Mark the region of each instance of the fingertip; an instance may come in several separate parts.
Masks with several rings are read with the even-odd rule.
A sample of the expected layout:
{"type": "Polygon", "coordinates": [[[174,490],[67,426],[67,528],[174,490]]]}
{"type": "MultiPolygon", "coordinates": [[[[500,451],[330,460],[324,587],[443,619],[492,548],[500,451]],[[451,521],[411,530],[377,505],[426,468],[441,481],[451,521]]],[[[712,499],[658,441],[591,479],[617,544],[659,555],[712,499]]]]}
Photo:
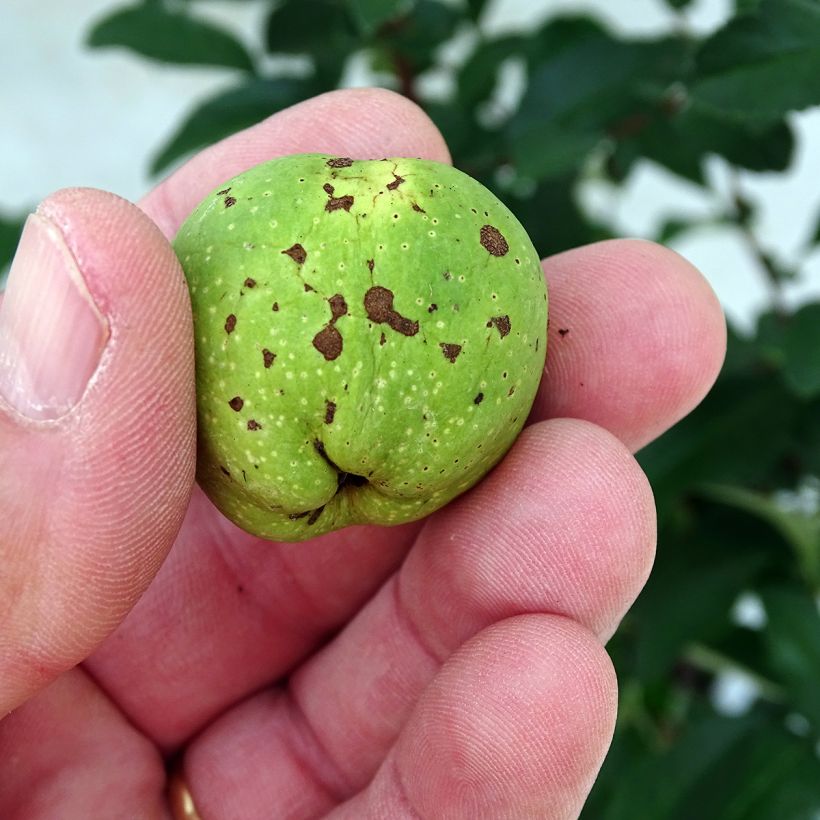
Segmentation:
{"type": "Polygon", "coordinates": [[[612,663],[601,645],[589,631],[567,618],[549,615],[524,615],[499,622],[479,633],[448,660],[421,700],[395,750],[395,766],[409,802],[423,816],[436,812],[455,817],[535,817],[568,818],[577,816],[609,746],[614,729],[617,699],[617,683],[612,663]]]}
{"type": "Polygon", "coordinates": [[[704,276],[682,256],[656,243],[635,239],[607,240],[556,255],[543,262],[551,293],[549,343],[545,375],[533,409],[533,418],[568,416],[589,420],[613,432],[634,451],[648,443],[689,413],[709,391],[721,368],[726,348],[726,323],[721,306],[704,276]]]}
{"type": "Polygon", "coordinates": [[[140,202],[140,206],[161,228],[167,237],[173,237],[183,221],[205,195],[216,186],[257,164],[282,156],[301,153],[329,153],[360,159],[379,159],[392,156],[418,157],[446,163],[450,162],[450,155],[441,133],[426,113],[416,104],[398,93],[380,88],[355,88],[330,91],[303,101],[273,114],[264,120],[203,150],[163,181],[140,202]]]}

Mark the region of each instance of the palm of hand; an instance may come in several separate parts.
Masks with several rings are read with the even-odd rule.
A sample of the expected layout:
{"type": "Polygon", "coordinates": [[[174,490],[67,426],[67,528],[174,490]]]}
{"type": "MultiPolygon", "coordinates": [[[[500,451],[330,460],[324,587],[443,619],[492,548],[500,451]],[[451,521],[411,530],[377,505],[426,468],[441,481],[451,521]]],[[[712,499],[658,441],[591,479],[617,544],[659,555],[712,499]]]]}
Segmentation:
{"type": "MultiPolygon", "coordinates": [[[[0,723],[0,811],[2,817],[168,817],[165,760],[176,760],[203,818],[568,818],[577,816],[609,743],[615,715],[616,681],[603,647],[649,574],[654,544],[654,513],[649,485],[629,453],[666,429],[696,404],[713,381],[722,357],[723,321],[713,296],[697,272],[676,256],[649,243],[609,242],[563,254],[544,263],[551,288],[550,356],[530,424],[504,461],[478,487],[425,522],[393,529],[353,528],[301,544],[270,544],[245,534],[223,519],[197,489],[188,502],[193,468],[193,398],[187,305],[168,244],[134,208],[99,192],[55,196],[49,217],[68,224],[69,243],[88,243],[101,219],[112,220],[144,249],[123,252],[113,228],[83,257],[121,284],[111,286],[112,353],[83,420],[65,428],[58,456],[34,433],[0,422],[0,444],[21,455],[22,481],[74,481],[47,522],[71,542],[42,537],[42,526],[0,524],[0,540],[13,582],[37,568],[37,595],[11,597],[7,649],[0,645],[0,670],[11,669],[1,693],[11,708],[60,671],[61,677],[0,723]],[[71,455],[80,441],[95,462],[84,476],[71,455]],[[127,432],[95,421],[119,415],[133,420],[127,432]],[[137,297],[127,283],[129,274],[147,283],[137,297]],[[98,646],[79,668],[63,672],[98,646]],[[59,580],[44,569],[63,566],[59,580]]],[[[319,149],[352,156],[408,155],[447,161],[446,149],[431,123],[409,103],[383,91],[325,94],[204,152],[149,196],[141,206],[169,237],[202,194],[235,171],[276,154],[319,149]]]]}

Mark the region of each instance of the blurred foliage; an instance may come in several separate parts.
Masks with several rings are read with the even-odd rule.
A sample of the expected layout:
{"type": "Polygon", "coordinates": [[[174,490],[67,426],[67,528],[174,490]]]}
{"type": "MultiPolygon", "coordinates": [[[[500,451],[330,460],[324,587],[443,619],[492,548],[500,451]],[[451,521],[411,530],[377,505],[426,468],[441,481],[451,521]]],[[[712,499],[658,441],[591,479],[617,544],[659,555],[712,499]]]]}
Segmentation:
{"type": "MultiPolygon", "coordinates": [[[[664,0],[680,20],[673,33],[652,40],[619,36],[591,16],[560,16],[526,31],[496,35],[481,25],[487,0],[253,0],[262,21],[258,42],[244,42],[207,20],[202,0],[145,0],[118,8],[96,23],[87,37],[91,47],[124,47],[152,60],[228,68],[231,81],[220,93],[192,108],[153,157],[153,172],[162,172],[195,150],[307,97],[344,84],[352,60],[365,65],[378,83],[395,89],[422,105],[445,134],[456,165],[492,188],[519,216],[543,256],[607,236],[608,230],[589,216],[579,202],[578,188],[591,177],[621,185],[639,160],[650,160],[703,190],[709,186],[704,160],[718,155],[730,169],[780,173],[791,165],[796,145],[788,115],[820,102],[820,0],[735,0],[735,17],[710,36],[698,37],[685,24],[690,0],[664,0]],[[520,96],[507,87],[515,74],[523,79],[520,96]]],[[[738,188],[712,220],[669,217],[656,238],[664,242],[711,223],[729,226],[747,246],[771,288],[772,304],[750,337],[731,331],[727,363],[713,392],[689,417],[638,456],[657,494],[660,533],[657,566],[644,592],[609,645],[623,693],[615,741],[583,816],[597,820],[810,820],[820,816],[820,611],[820,304],[789,310],[783,302],[783,283],[800,275],[801,263],[787,269],[755,236],[755,205],[738,188]],[[728,709],[718,694],[730,681],[744,681],[752,696],[728,709]]],[[[805,255],[820,243],[820,223],[805,255]]]]}

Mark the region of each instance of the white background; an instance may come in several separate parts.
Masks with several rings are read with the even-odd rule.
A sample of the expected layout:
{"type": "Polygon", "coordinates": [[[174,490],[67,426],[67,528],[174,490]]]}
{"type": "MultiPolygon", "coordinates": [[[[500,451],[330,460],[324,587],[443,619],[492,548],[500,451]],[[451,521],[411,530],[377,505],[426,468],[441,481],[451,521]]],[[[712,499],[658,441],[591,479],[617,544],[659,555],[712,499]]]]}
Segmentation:
{"type": "MultiPolygon", "coordinates": [[[[85,51],[82,40],[91,22],[114,7],[113,0],[0,0],[0,211],[17,215],[56,188],[74,185],[98,186],[135,200],[152,185],[146,171],[149,155],[164,141],[195,102],[234,82],[236,73],[225,69],[181,68],[156,64],[116,50],[85,51]]],[[[786,175],[742,174],[743,190],[763,203],[757,231],[764,246],[785,262],[796,260],[816,225],[820,194],[820,110],[813,109],[792,118],[799,135],[799,150],[792,170],[786,175]]],[[[716,193],[708,195],[648,163],[641,164],[622,190],[594,183],[583,190],[584,203],[622,235],[651,236],[662,220],[669,215],[714,213],[723,209],[726,198],[726,172],[717,158],[708,167],[716,193]]],[[[674,243],[674,247],[704,271],[736,324],[748,328],[767,300],[763,276],[741,238],[731,230],[709,228],[690,233],[674,243]]],[[[615,29],[635,35],[652,34],[675,27],[682,22],[659,0],[494,0],[485,23],[491,31],[530,27],[559,12],[594,11],[615,29]]],[[[260,22],[266,3],[211,2],[197,3],[199,8],[239,34],[258,54],[262,51],[260,22]]],[[[700,0],[685,14],[686,25],[696,31],[711,31],[728,17],[730,0],[700,0]]],[[[801,281],[788,289],[788,298],[795,303],[820,296],[820,253],[815,252],[804,266],[801,281]]],[[[364,84],[367,78],[354,71],[348,75],[349,84],[364,84]]]]}

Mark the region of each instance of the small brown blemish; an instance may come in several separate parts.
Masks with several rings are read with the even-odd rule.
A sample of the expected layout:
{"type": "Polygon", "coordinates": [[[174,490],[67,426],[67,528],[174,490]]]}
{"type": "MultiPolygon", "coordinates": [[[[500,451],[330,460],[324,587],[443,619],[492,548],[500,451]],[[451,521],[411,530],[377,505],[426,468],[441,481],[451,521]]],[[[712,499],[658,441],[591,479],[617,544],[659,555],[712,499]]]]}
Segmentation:
{"type": "Polygon", "coordinates": [[[386,342],[386,336],[384,332],[382,332],[380,338],[380,346],[382,346],[387,343],[386,342]]]}
{"type": "Polygon", "coordinates": [[[487,327],[495,326],[499,333],[501,338],[503,338],[509,334],[511,329],[511,323],[508,315],[501,315],[503,316],[492,317],[487,324],[487,327]]]}
{"type": "Polygon", "coordinates": [[[330,212],[341,209],[349,212],[354,202],[354,197],[351,195],[346,195],[339,197],[334,197],[334,187],[328,183],[323,186],[323,190],[328,194],[329,199],[325,206],[325,211],[330,212]]]}
{"type": "Polygon", "coordinates": [[[250,278],[246,278],[246,279],[243,284],[245,288],[252,289],[256,286],[256,282],[254,279],[250,278]]]}
{"type": "Polygon", "coordinates": [[[306,261],[307,253],[302,245],[297,242],[287,249],[280,252],[287,255],[298,264],[301,265],[306,261]]]}
{"type": "Polygon", "coordinates": [[[436,303],[432,303],[428,308],[428,313],[432,313],[438,309],[438,307],[436,303]]]}
{"type": "Polygon", "coordinates": [[[371,273],[373,272],[374,268],[374,259],[369,259],[366,264],[371,273]]]}
{"type": "Polygon", "coordinates": [[[275,354],[266,348],[262,350],[264,366],[267,369],[271,367],[275,360],[277,354],[275,354]]]}
{"type": "Polygon", "coordinates": [[[256,431],[262,429],[262,425],[255,420],[250,418],[247,423],[247,429],[250,431],[256,431]]]}
{"type": "Polygon", "coordinates": [[[237,201],[235,197],[230,196],[226,196],[224,203],[225,207],[227,208],[231,207],[236,204],[237,201]]]}
{"type": "Polygon", "coordinates": [[[421,213],[425,213],[427,212],[416,203],[414,201],[412,204],[412,209],[417,212],[421,213]]]}
{"type": "Polygon", "coordinates": [[[559,335],[562,337],[566,336],[570,331],[569,328],[562,328],[558,330],[559,335]]]}
{"type": "Polygon", "coordinates": [[[386,187],[389,190],[396,190],[401,184],[405,182],[405,179],[398,175],[393,173],[394,178],[392,182],[388,183],[386,187]]]}
{"type": "Polygon", "coordinates": [[[239,412],[243,408],[244,404],[244,400],[239,396],[234,396],[228,403],[232,410],[239,412]]]}
{"type": "Polygon", "coordinates": [[[353,163],[353,159],[346,157],[340,157],[336,158],[333,158],[327,161],[326,166],[333,168],[339,168],[350,167],[353,163]]]}
{"type": "Polygon", "coordinates": [[[325,401],[326,406],[326,410],[324,419],[324,423],[328,425],[333,423],[337,406],[335,402],[328,400],[325,401]]]}
{"type": "Polygon", "coordinates": [[[515,385],[511,386],[508,392],[508,397],[513,395],[515,391],[515,385]]]}
{"type": "Polygon", "coordinates": [[[509,250],[509,246],[505,238],[498,229],[490,225],[484,225],[480,230],[480,241],[482,246],[492,255],[498,257],[506,255],[509,250]]]}
{"type": "Polygon", "coordinates": [[[311,513],[308,511],[304,511],[306,512],[289,514],[288,518],[293,521],[298,520],[305,517],[311,513]]]}
{"type": "Polygon", "coordinates": [[[445,280],[448,281],[452,279],[452,274],[448,271],[444,271],[442,275],[445,280]]]}
{"type": "Polygon", "coordinates": [[[225,476],[230,477],[230,472],[224,466],[220,466],[221,471],[225,476]]]}
{"type": "Polygon", "coordinates": [[[476,405],[480,405],[484,398],[484,396],[483,392],[479,392],[474,399],[474,404],[476,405]]]}
{"type": "Polygon", "coordinates": [[[351,195],[347,195],[337,198],[332,198],[326,203],[325,208],[326,211],[330,212],[341,209],[349,212],[354,202],[354,197],[351,195]]]}
{"type": "Polygon", "coordinates": [[[274,302],[272,307],[272,311],[277,312],[279,311],[279,306],[278,302],[274,302]]]}
{"type": "Polygon", "coordinates": [[[344,298],[341,294],[336,294],[329,299],[332,316],[331,322],[335,321],[342,316],[346,315],[348,311],[348,307],[344,298]]]}
{"type": "Polygon", "coordinates": [[[386,323],[395,331],[406,336],[412,336],[417,334],[419,329],[419,322],[401,316],[393,307],[394,295],[392,291],[380,286],[374,286],[367,291],[364,298],[364,305],[366,313],[369,319],[377,324],[386,323]]]}
{"type": "Polygon", "coordinates": [[[217,196],[222,196],[226,195],[230,192],[231,188],[229,187],[217,192],[217,196]]]}
{"type": "Polygon", "coordinates": [[[236,326],[237,320],[235,314],[230,314],[227,318],[224,326],[227,333],[229,334],[233,332],[236,326]]]}
{"type": "Polygon", "coordinates": [[[343,347],[343,340],[339,331],[331,325],[328,325],[315,335],[312,341],[313,346],[322,354],[327,361],[335,360],[341,354],[343,347]]]}
{"type": "Polygon", "coordinates": [[[455,362],[462,349],[461,345],[450,343],[439,343],[445,358],[452,363],[455,362]]]}
{"type": "Polygon", "coordinates": [[[310,284],[306,283],[304,283],[304,291],[307,292],[315,292],[315,288],[313,288],[310,284]]]}

